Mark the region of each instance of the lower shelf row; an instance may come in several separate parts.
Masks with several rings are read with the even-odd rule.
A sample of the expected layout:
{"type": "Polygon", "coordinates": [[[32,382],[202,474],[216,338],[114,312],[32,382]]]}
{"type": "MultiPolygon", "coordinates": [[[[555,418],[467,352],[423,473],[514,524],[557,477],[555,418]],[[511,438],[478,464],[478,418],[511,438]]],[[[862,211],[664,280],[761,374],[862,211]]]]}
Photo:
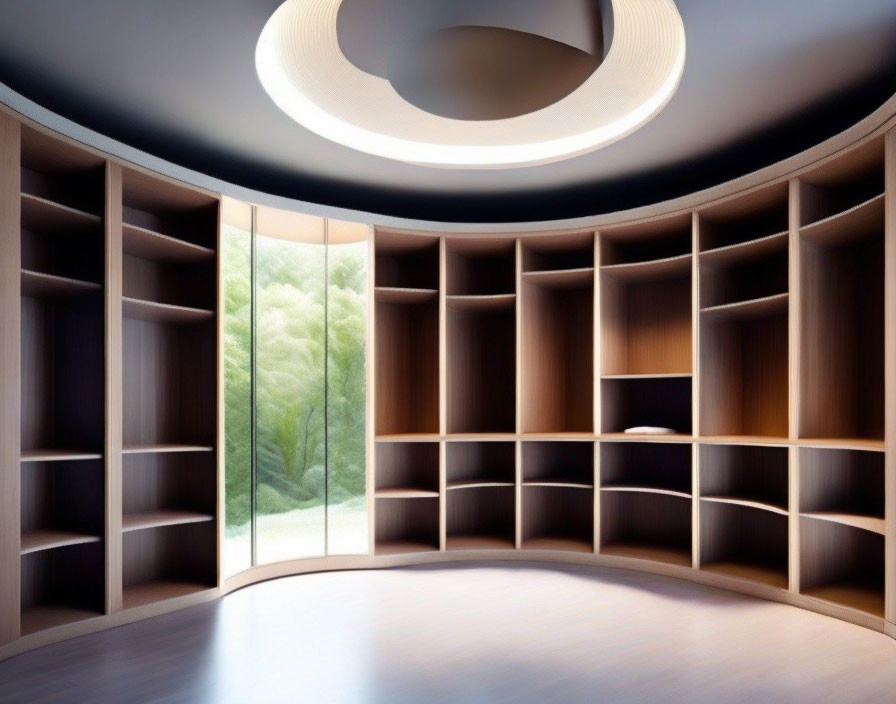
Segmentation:
{"type": "MultiPolygon", "coordinates": [[[[171,525],[124,533],[122,539],[122,608],[126,610],[172,598],[184,596],[213,588],[217,580],[215,560],[217,535],[215,521],[206,521],[171,525]]],[[[46,629],[102,615],[105,611],[106,593],[105,544],[98,540],[87,543],[71,544],[23,554],[21,558],[21,635],[25,636],[46,629]]]]}
{"type": "MultiPolygon", "coordinates": [[[[736,504],[704,500],[699,505],[699,526],[692,526],[693,501],[690,496],[624,491],[601,491],[598,531],[594,524],[595,492],[591,489],[551,486],[523,486],[518,521],[516,513],[516,488],[499,486],[447,492],[445,510],[445,551],[514,549],[582,552],[656,561],[687,567],[693,566],[694,527],[699,528],[699,570],[754,581],[785,590],[789,588],[789,516],[785,513],[736,504]]],[[[880,532],[812,516],[800,517],[799,570],[800,593],[882,617],[884,613],[884,537],[880,532]]],[[[417,498],[378,498],[376,504],[376,554],[383,555],[438,551],[440,547],[440,498],[436,496],[417,498]]]]}

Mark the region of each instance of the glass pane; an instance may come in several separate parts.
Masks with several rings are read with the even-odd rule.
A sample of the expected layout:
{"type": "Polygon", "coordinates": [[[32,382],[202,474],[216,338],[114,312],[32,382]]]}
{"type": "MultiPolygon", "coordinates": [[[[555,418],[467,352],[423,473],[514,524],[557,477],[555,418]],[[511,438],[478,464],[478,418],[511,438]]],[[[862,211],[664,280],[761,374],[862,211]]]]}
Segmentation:
{"type": "Polygon", "coordinates": [[[328,497],[327,512],[328,554],[366,554],[368,550],[368,524],[366,494],[366,364],[367,286],[369,231],[368,226],[329,220],[328,225],[327,363],[328,367],[327,409],[328,497]]]}
{"type": "Polygon", "coordinates": [[[325,251],[324,219],[265,208],[257,208],[256,269],[256,557],[259,564],[325,554],[325,251]]]}
{"type": "Polygon", "coordinates": [[[225,484],[224,539],[222,558],[222,573],[226,577],[251,567],[251,294],[251,206],[224,198],[222,211],[221,258],[223,297],[224,430],[225,434],[224,463],[225,484]]]}

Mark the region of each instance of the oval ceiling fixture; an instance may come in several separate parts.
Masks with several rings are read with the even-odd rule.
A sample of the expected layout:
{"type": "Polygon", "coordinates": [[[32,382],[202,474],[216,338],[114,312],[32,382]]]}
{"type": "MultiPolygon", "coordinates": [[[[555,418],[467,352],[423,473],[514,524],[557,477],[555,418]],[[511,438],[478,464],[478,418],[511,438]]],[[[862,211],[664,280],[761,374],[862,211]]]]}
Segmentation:
{"type": "Polygon", "coordinates": [[[543,164],[590,152],[625,137],[656,115],[675,94],[686,62],[684,25],[673,0],[555,0],[547,13],[542,0],[364,0],[287,0],[276,10],[263,29],[256,50],[256,67],[261,83],[279,108],[301,125],[327,139],[369,154],[416,164],[448,168],[508,168],[543,164]]]}

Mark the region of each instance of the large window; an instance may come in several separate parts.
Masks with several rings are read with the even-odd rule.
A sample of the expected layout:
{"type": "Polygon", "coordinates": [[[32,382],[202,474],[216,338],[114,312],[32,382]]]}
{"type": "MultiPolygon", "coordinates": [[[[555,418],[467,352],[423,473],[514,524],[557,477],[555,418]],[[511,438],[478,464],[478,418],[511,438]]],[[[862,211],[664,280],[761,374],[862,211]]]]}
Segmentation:
{"type": "Polygon", "coordinates": [[[302,558],[367,552],[366,463],[366,288],[369,239],[367,227],[260,207],[251,210],[251,228],[238,228],[226,221],[223,232],[225,301],[225,377],[226,493],[225,574],[232,574],[250,565],[302,558]]]}

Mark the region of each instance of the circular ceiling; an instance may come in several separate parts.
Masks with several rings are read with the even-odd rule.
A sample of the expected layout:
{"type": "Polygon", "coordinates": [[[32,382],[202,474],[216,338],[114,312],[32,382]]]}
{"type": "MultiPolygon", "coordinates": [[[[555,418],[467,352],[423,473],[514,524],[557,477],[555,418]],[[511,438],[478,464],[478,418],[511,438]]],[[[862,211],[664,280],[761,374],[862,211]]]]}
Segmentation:
{"type": "MultiPolygon", "coordinates": [[[[416,219],[468,222],[548,220],[609,212],[668,199],[742,175],[814,145],[852,125],[896,93],[896,4],[891,0],[754,0],[739,2],[675,1],[687,39],[687,59],[678,89],[663,110],[641,128],[610,145],[576,157],[537,166],[500,169],[438,169],[382,158],[342,146],[296,124],[274,104],[257,79],[254,54],[261,31],[283,0],[158,0],[152,3],[99,0],[4,0],[0,5],[0,81],[17,93],[86,127],[167,160],[238,185],[281,196],[333,206],[416,219]]],[[[340,41],[348,59],[382,77],[398,71],[377,48],[389,26],[383,20],[362,22],[360,33],[371,41],[340,41]]],[[[586,52],[594,51],[593,23],[578,21],[580,36],[560,25],[547,34],[543,27],[511,26],[512,30],[539,34],[586,52]]],[[[499,10],[513,0],[456,0],[457,5],[478,4],[499,10]]],[[[387,0],[354,0],[375,15],[388,5],[387,0]]],[[[545,7],[573,0],[514,0],[545,7]]]]}
{"type": "Polygon", "coordinates": [[[588,35],[603,35],[601,61],[577,61],[581,50],[563,51],[569,44],[549,36],[588,6],[581,0],[554,5],[496,2],[458,3],[453,0],[426,0],[412,4],[392,2],[380,15],[388,25],[379,33],[388,73],[385,77],[354,64],[343,50],[360,31],[350,26],[365,16],[356,10],[343,11],[343,0],[286,0],[266,23],[256,49],[256,66],[262,84],[275,103],[300,125],[329,140],[377,156],[433,167],[487,169],[538,165],[594,151],[636,130],[664,108],[679,84],[685,61],[684,26],[672,0],[607,0],[603,9],[593,0],[593,27],[586,26],[588,35]],[[496,115],[506,91],[513,115],[496,115]],[[566,77],[564,81],[551,80],[551,73],[566,77]],[[537,88],[556,85],[558,92],[537,88]],[[521,25],[537,32],[520,32],[521,25]]]}

